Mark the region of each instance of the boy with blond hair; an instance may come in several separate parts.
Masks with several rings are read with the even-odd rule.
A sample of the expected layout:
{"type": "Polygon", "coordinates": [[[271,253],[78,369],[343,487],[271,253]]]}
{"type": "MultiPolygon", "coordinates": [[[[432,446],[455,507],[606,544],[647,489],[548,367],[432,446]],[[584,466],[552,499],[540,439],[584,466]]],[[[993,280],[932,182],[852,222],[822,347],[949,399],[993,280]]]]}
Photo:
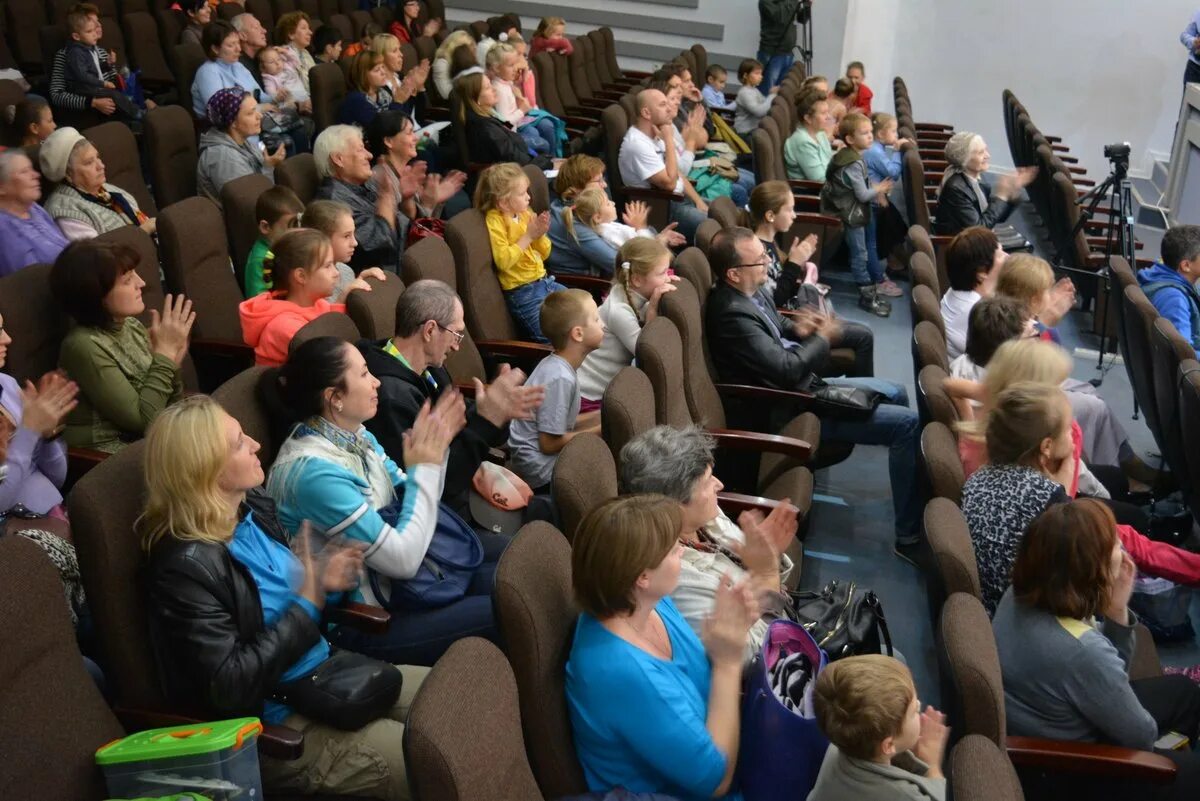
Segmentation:
{"type": "Polygon", "coordinates": [[[910,671],[895,658],[878,654],[844,658],[827,666],[817,680],[813,700],[817,724],[831,743],[808,801],[893,801],[900,799],[945,801],[946,782],[941,769],[948,733],[944,716],[930,705],[922,712],[910,671]]]}
{"type": "Polygon", "coordinates": [[[599,347],[604,337],[605,328],[594,300],[588,292],[578,289],[567,289],[551,293],[543,300],[540,311],[540,329],[555,351],[540,361],[527,380],[527,386],[544,386],[544,400],[533,418],[513,420],[509,432],[510,467],[538,493],[547,493],[559,452],[576,434],[585,431],[599,433],[598,410],[579,415],[581,399],[577,371],[587,355],[599,347]]]}

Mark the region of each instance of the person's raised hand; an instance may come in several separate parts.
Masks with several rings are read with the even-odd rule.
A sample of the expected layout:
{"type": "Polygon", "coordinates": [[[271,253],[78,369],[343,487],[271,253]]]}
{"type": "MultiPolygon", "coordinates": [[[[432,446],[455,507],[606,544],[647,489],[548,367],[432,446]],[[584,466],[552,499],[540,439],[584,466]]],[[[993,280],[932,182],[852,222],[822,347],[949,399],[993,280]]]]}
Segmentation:
{"type": "Polygon", "coordinates": [[[654,289],[649,298],[646,310],[646,322],[648,323],[658,317],[661,298],[666,294],[677,290],[677,285],[681,279],[676,275],[671,275],[667,280],[654,289]]]}
{"type": "Polygon", "coordinates": [[[338,300],[338,302],[343,303],[347,300],[351,292],[356,291],[371,292],[372,288],[370,284],[365,281],[360,275],[348,284],[338,300]]]}
{"type": "Polygon", "coordinates": [[[297,106],[300,113],[306,115],[312,115],[312,105],[311,98],[303,101],[298,101],[297,106]]]}
{"type": "Polygon", "coordinates": [[[1070,278],[1065,277],[1058,280],[1049,293],[1048,314],[1043,314],[1043,322],[1051,326],[1067,314],[1074,305],[1076,297],[1076,289],[1070,278]]]}
{"type": "Polygon", "coordinates": [[[942,765],[949,734],[949,728],[946,724],[946,716],[930,705],[920,714],[920,732],[918,741],[912,750],[914,755],[929,767],[928,777],[939,779],[942,775],[942,765]]]}
{"type": "Polygon", "coordinates": [[[697,199],[695,203],[696,208],[703,213],[707,214],[709,207],[707,202],[702,199],[697,199]]]}
{"type": "Polygon", "coordinates": [[[669,145],[673,143],[673,139],[675,132],[675,128],[673,123],[669,122],[662,125],[657,128],[659,138],[669,145]]]}
{"type": "Polygon", "coordinates": [[[644,201],[636,200],[626,202],[622,217],[626,225],[639,230],[647,227],[649,214],[649,208],[644,201]]]}
{"type": "Polygon", "coordinates": [[[322,566],[318,562],[313,553],[311,539],[313,535],[310,523],[305,519],[292,541],[292,550],[301,565],[303,572],[299,587],[296,591],[298,595],[308,601],[319,610],[323,608],[326,594],[323,584],[322,566]]]}
{"type": "Polygon", "coordinates": [[[816,250],[818,243],[818,239],[816,234],[810,234],[804,238],[796,237],[793,241],[788,254],[788,260],[793,263],[799,265],[803,265],[811,259],[816,250]]]}
{"type": "Polygon", "coordinates": [[[904,146],[912,144],[912,140],[906,137],[903,137],[898,139],[893,149],[899,150],[903,148],[904,146]]]}
{"type": "Polygon", "coordinates": [[[1128,604],[1132,594],[1137,570],[1131,556],[1122,547],[1121,560],[1115,576],[1110,579],[1109,598],[1104,610],[1105,618],[1123,626],[1129,625],[1128,604]]]}
{"type": "Polygon", "coordinates": [[[66,416],[77,406],[78,386],[59,371],[52,371],[42,376],[35,387],[33,382],[27,380],[22,390],[22,426],[27,429],[36,433],[43,439],[55,438],[62,430],[66,416]]]}
{"type": "Polygon", "coordinates": [[[361,271],[358,276],[359,279],[373,278],[380,281],[385,282],[388,280],[388,276],[385,271],[378,267],[371,267],[361,271]]]}
{"type": "Polygon", "coordinates": [[[816,328],[814,332],[831,343],[839,341],[843,331],[843,326],[840,320],[832,315],[828,314],[818,313],[816,317],[816,328]]]}
{"type": "Polygon", "coordinates": [[[458,170],[452,170],[441,177],[436,200],[437,203],[443,203],[447,201],[465,186],[467,179],[466,173],[458,170]]]}
{"type": "Polygon", "coordinates": [[[362,577],[364,564],[365,543],[345,541],[343,544],[326,546],[318,556],[317,564],[321,578],[321,588],[324,593],[340,592],[352,589],[358,585],[362,577]]]}
{"type": "Polygon", "coordinates": [[[703,626],[703,640],[706,651],[714,667],[728,667],[741,664],[748,630],[761,613],[750,582],[744,580],[734,587],[726,576],[719,582],[713,607],[703,626]]]}
{"type": "Polygon", "coordinates": [[[739,527],[746,533],[748,525],[768,541],[776,554],[783,554],[793,543],[798,526],[798,508],[790,503],[790,498],[784,498],[765,516],[756,510],[748,510],[738,517],[739,527]]]}
{"type": "Polygon", "coordinates": [[[1039,167],[1033,166],[1024,166],[1016,168],[1016,180],[1019,187],[1026,187],[1036,179],[1039,167]]]}
{"type": "Polygon", "coordinates": [[[681,246],[686,244],[686,238],[676,230],[678,223],[672,221],[661,231],[654,237],[664,246],[672,248],[681,246]]]}
{"type": "Polygon", "coordinates": [[[163,311],[151,310],[151,322],[148,331],[152,351],[165,356],[174,361],[176,365],[181,364],[187,352],[188,337],[195,319],[195,313],[192,309],[192,302],[183,295],[173,296],[168,294],[164,299],[163,311]]]}
{"type": "Polygon", "coordinates": [[[531,240],[535,240],[544,236],[548,233],[550,226],[549,212],[546,211],[533,217],[527,227],[527,232],[531,240]]]}
{"type": "Polygon", "coordinates": [[[418,193],[425,182],[427,171],[425,162],[419,162],[413,161],[399,170],[399,190],[402,198],[407,199],[418,193]]]}
{"type": "Polygon", "coordinates": [[[485,385],[478,378],[474,378],[475,388],[475,406],[477,413],[499,428],[514,420],[530,420],[544,399],[545,391],[544,386],[527,386],[525,373],[506,364],[502,364],[496,377],[491,384],[485,385]]]}
{"type": "Polygon", "coordinates": [[[780,587],[779,556],[780,552],[775,546],[772,540],[763,529],[765,518],[759,510],[746,510],[738,518],[738,525],[743,533],[744,541],[738,551],[743,563],[759,582],[761,588],[772,591],[778,591],[780,587]]]}

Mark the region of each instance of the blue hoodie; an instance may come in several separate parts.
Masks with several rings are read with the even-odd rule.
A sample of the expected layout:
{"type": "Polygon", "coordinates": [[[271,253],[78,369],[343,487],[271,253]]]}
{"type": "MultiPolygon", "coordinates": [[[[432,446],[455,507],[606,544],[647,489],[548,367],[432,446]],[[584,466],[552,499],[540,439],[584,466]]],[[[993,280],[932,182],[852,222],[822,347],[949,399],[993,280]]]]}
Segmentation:
{"type": "Polygon", "coordinates": [[[1147,286],[1157,283],[1169,284],[1146,292],[1147,296],[1160,314],[1172,323],[1181,336],[1200,354],[1200,297],[1186,278],[1176,271],[1160,263],[1156,263],[1153,267],[1138,271],[1137,276],[1139,284],[1145,290],[1147,286]]]}

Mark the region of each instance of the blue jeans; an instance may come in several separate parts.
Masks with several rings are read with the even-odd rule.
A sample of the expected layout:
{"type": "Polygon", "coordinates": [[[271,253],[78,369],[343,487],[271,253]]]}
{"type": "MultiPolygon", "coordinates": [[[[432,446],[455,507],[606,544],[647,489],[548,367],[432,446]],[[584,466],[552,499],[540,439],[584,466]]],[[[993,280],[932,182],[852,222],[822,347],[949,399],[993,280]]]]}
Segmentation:
{"type": "Polygon", "coordinates": [[[387,632],[379,635],[365,633],[347,626],[339,626],[330,632],[329,641],[340,647],[395,664],[430,666],[457,640],[472,636],[484,637],[499,644],[491,600],[497,562],[510,540],[506,536],[479,532],[484,551],[484,560],[473,576],[464,597],[441,608],[406,610],[392,613],[387,632]]]}
{"type": "Polygon", "coordinates": [[[522,136],[528,146],[541,155],[556,155],[556,135],[555,126],[552,120],[545,118],[540,118],[518,129],[518,133],[522,136]]]}
{"type": "Polygon", "coordinates": [[[758,51],[757,60],[764,64],[764,74],[762,82],[758,87],[764,96],[769,95],[770,89],[779,83],[787,72],[794,65],[794,56],[792,52],[768,56],[764,51],[758,51]]]}
{"type": "Polygon", "coordinates": [[[506,303],[511,314],[528,339],[548,345],[550,340],[543,336],[540,325],[540,311],[543,299],[551,293],[567,289],[548,274],[539,279],[504,292],[506,303]]]}
{"type": "Polygon", "coordinates": [[[689,244],[694,244],[696,230],[707,218],[707,213],[700,211],[689,199],[681,202],[671,202],[669,212],[669,221],[677,223],[677,229],[687,240],[689,244]]]}
{"type": "Polygon", "coordinates": [[[824,417],[820,420],[822,440],[840,441],[863,445],[885,445],[889,447],[889,470],[893,501],[897,542],[907,544],[915,541],[918,536],[920,520],[920,504],[916,477],[919,422],[917,412],[910,408],[905,388],[898,383],[878,378],[859,377],[855,378],[824,378],[829,385],[850,386],[874,390],[884,395],[884,400],[868,419],[859,421],[837,420],[824,417]]]}
{"type": "Polygon", "coordinates": [[[753,190],[756,184],[753,172],[742,168],[737,168],[739,176],[736,182],[731,185],[730,197],[733,202],[739,209],[744,207],[748,204],[750,192],[753,190]]]}
{"type": "Polygon", "coordinates": [[[876,222],[873,210],[868,209],[866,226],[854,228],[845,227],[845,238],[849,249],[851,273],[854,281],[860,287],[876,284],[883,280],[885,270],[879,260],[876,248],[876,222]]]}

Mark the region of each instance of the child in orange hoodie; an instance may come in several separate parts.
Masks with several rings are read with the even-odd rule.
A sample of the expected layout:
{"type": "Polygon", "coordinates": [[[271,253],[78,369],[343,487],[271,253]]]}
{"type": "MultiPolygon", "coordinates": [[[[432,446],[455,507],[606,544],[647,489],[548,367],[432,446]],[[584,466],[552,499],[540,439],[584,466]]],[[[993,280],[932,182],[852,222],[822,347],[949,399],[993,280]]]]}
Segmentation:
{"type": "Polygon", "coordinates": [[[334,304],[327,300],[339,276],[330,240],[324,233],[310,229],[296,229],[286,233],[275,243],[270,267],[275,288],[242,302],[238,308],[245,342],[255,349],[256,365],[281,366],[287,358],[289,344],[295,333],[307,323],[328,312],[345,312],[344,300],[351,291],[371,289],[360,277],[351,282],[334,304]]]}

